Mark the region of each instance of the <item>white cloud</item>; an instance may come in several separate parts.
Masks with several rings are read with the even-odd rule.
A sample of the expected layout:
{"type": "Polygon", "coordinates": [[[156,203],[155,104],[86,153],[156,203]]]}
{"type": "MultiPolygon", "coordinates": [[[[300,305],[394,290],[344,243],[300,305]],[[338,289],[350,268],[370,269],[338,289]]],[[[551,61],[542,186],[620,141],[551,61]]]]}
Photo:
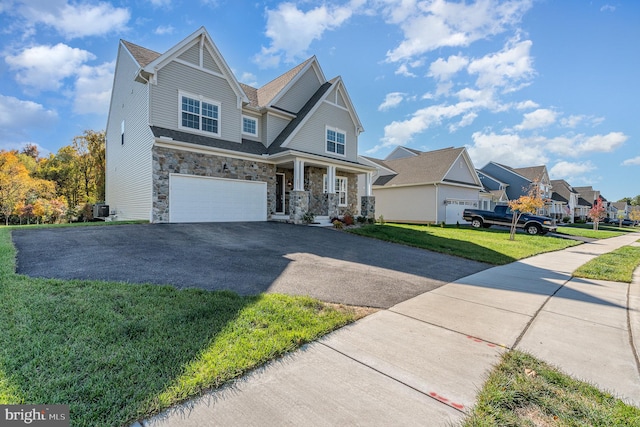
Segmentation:
{"type": "Polygon", "coordinates": [[[492,87],[494,88],[499,87],[504,88],[504,92],[512,92],[528,84],[528,81],[533,77],[535,73],[530,55],[530,51],[532,44],[530,40],[510,42],[500,52],[489,54],[479,59],[471,61],[468,67],[469,74],[478,74],[476,85],[481,88],[492,87]]]}
{"type": "Polygon", "coordinates": [[[556,163],[549,171],[550,179],[565,179],[569,181],[578,181],[582,180],[584,175],[592,173],[597,169],[591,161],[579,162],[569,162],[562,160],[556,163]]]}
{"type": "Polygon", "coordinates": [[[539,104],[538,104],[531,100],[527,100],[517,103],[515,106],[516,109],[521,110],[537,108],[539,107],[539,104]]]}
{"type": "Polygon", "coordinates": [[[621,132],[611,132],[605,135],[599,135],[588,136],[581,134],[570,136],[557,137],[548,140],[547,149],[551,152],[565,156],[576,157],[592,153],[603,152],[611,152],[623,145],[629,137],[621,132]]]}
{"type": "Polygon", "coordinates": [[[103,35],[111,33],[124,31],[131,16],[129,10],[125,8],[117,8],[107,2],[99,2],[95,4],[83,3],[75,3],[71,4],[66,1],[54,0],[46,1],[28,0],[20,3],[17,13],[27,20],[27,26],[41,23],[54,28],[68,39],[81,37],[103,35]]]}
{"type": "Polygon", "coordinates": [[[38,128],[42,129],[46,128],[55,122],[58,116],[54,110],[48,110],[42,105],[31,101],[21,100],[17,98],[0,94],[0,134],[6,135],[22,135],[26,134],[25,129],[29,129],[38,128]]]}
{"type": "Polygon", "coordinates": [[[546,109],[538,109],[532,112],[524,114],[524,119],[520,124],[515,126],[515,130],[529,130],[547,127],[552,124],[556,122],[557,113],[552,110],[546,109]]]}
{"type": "Polygon", "coordinates": [[[473,3],[459,2],[449,2],[442,0],[436,0],[428,2],[420,2],[409,0],[394,0],[385,2],[383,12],[386,16],[387,22],[399,25],[404,34],[404,40],[394,49],[387,52],[387,60],[391,62],[404,61],[442,47],[467,46],[473,42],[493,35],[500,34],[508,28],[520,22],[522,16],[531,6],[531,0],[500,1],[496,0],[479,0],[473,3]]]}
{"type": "Polygon", "coordinates": [[[610,12],[614,12],[616,9],[616,7],[612,5],[608,4],[604,4],[600,9],[601,12],[606,12],[606,11],[610,12]]]}
{"type": "Polygon", "coordinates": [[[10,68],[17,71],[16,80],[21,84],[41,90],[56,90],[60,88],[64,79],[76,74],[80,65],[89,60],[96,59],[92,53],[78,48],[73,48],[59,42],[56,46],[42,45],[29,48],[14,56],[5,56],[5,61],[9,64],[10,68]]]}
{"type": "Polygon", "coordinates": [[[539,164],[546,164],[549,159],[541,148],[544,141],[538,137],[524,138],[517,134],[501,134],[477,132],[472,134],[473,145],[467,145],[468,152],[471,157],[474,164],[478,167],[482,167],[490,161],[498,160],[501,163],[514,167],[524,167],[539,164]]]}
{"type": "Polygon", "coordinates": [[[449,131],[450,133],[454,133],[456,131],[460,128],[465,127],[471,125],[478,116],[478,114],[474,112],[470,112],[470,113],[465,114],[459,122],[455,124],[451,124],[449,127],[449,131]]]}
{"type": "Polygon", "coordinates": [[[409,69],[407,65],[408,64],[401,64],[397,69],[395,72],[396,75],[401,75],[407,77],[417,77],[416,74],[412,73],[409,69]]]}
{"type": "Polygon", "coordinates": [[[469,62],[468,58],[457,55],[453,55],[446,59],[439,58],[430,65],[428,76],[433,77],[439,80],[448,80],[455,74],[466,67],[469,62]]]}
{"type": "Polygon", "coordinates": [[[154,31],[155,34],[158,35],[172,34],[175,32],[175,28],[171,25],[162,25],[157,27],[154,31]]]}
{"type": "Polygon", "coordinates": [[[245,72],[240,76],[239,81],[245,84],[253,87],[257,87],[258,85],[257,76],[254,74],[249,72],[245,72]]]}
{"type": "Polygon", "coordinates": [[[353,13],[352,6],[337,6],[333,7],[325,5],[319,6],[306,12],[299,9],[294,3],[286,2],[278,5],[277,9],[267,11],[267,23],[266,36],[272,40],[269,47],[263,47],[260,53],[255,56],[254,61],[262,66],[276,66],[284,55],[284,61],[289,63],[294,62],[307,54],[307,50],[312,42],[321,38],[324,32],[338,28],[351,17],[353,13]]]}
{"type": "Polygon", "coordinates": [[[75,90],[74,111],[79,114],[87,114],[91,113],[98,114],[107,114],[109,108],[110,98],[113,81],[115,62],[109,62],[96,67],[92,67],[84,65],[78,71],[75,86],[75,90]]]}
{"type": "Polygon", "coordinates": [[[637,157],[624,160],[622,163],[622,165],[627,166],[640,166],[640,156],[637,156],[637,157]]]}
{"type": "Polygon", "coordinates": [[[385,99],[382,104],[378,105],[378,111],[386,111],[390,109],[398,106],[404,99],[405,94],[400,92],[394,92],[386,95],[385,99]]]}

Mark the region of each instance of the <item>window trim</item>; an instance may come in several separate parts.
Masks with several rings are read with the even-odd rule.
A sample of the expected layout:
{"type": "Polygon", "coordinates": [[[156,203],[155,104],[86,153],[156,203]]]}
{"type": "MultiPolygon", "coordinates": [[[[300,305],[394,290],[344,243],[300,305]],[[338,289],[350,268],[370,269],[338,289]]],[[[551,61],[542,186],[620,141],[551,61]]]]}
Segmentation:
{"type": "MultiPolygon", "coordinates": [[[[336,183],[335,184],[336,192],[334,193],[338,195],[338,207],[348,207],[348,178],[344,176],[335,176],[336,183]],[[344,182],[344,189],[345,190],[341,191],[341,185],[339,185],[339,182],[344,182]],[[341,194],[344,194],[344,203],[341,203],[341,194]]],[[[323,193],[327,193],[327,174],[323,174],[323,193]]]]}
{"type": "Polygon", "coordinates": [[[222,110],[220,102],[206,97],[179,90],[178,93],[178,129],[210,136],[220,137],[221,135],[222,119],[221,121],[222,110]],[[182,115],[183,111],[182,107],[183,97],[195,100],[200,103],[200,112],[197,114],[199,118],[199,127],[198,129],[182,125],[182,115]],[[217,132],[212,132],[202,129],[203,117],[210,118],[202,115],[202,104],[203,102],[217,107],[217,118],[213,120],[217,120],[217,132]]]}
{"type": "Polygon", "coordinates": [[[324,143],[325,153],[329,154],[338,155],[336,156],[346,157],[347,147],[347,133],[339,128],[328,126],[326,126],[325,129],[324,139],[324,143]],[[337,150],[338,144],[337,137],[335,143],[334,141],[336,147],[336,151],[330,151],[328,148],[328,141],[329,143],[328,135],[329,131],[333,131],[337,134],[342,134],[344,138],[344,142],[342,145],[344,148],[344,153],[340,154],[337,150]]]}
{"type": "Polygon", "coordinates": [[[241,130],[242,134],[243,134],[255,137],[259,137],[259,119],[255,117],[244,114],[242,114],[241,119],[241,130]],[[255,133],[246,132],[244,128],[244,121],[245,119],[252,120],[255,122],[255,133]]]}

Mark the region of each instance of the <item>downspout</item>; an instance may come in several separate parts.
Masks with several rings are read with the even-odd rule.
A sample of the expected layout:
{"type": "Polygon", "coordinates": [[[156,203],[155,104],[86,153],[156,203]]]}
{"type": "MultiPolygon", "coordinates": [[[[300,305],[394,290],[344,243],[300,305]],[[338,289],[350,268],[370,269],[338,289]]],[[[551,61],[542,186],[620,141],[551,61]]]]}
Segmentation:
{"type": "Polygon", "coordinates": [[[436,183],[434,184],[435,188],[436,203],[435,206],[435,224],[438,224],[439,222],[438,214],[439,212],[439,192],[438,183],[436,183]]]}

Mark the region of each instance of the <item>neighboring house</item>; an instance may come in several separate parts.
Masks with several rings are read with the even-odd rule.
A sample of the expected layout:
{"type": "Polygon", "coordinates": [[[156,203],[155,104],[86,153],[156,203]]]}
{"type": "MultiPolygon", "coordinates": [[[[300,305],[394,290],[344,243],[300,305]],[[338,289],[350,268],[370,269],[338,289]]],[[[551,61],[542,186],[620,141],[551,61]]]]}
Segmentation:
{"type": "Polygon", "coordinates": [[[448,224],[463,223],[462,213],[465,208],[477,208],[479,199],[479,193],[483,188],[471,160],[465,148],[448,148],[427,152],[398,147],[383,160],[368,158],[364,158],[371,164],[378,168],[373,186],[377,215],[381,215],[388,221],[415,223],[439,223],[444,222],[448,224]]]}
{"type": "Polygon", "coordinates": [[[363,128],[341,78],[326,79],[316,58],[312,57],[260,88],[255,88],[239,83],[203,26],[166,52],[161,54],[126,41],[120,41],[106,135],[106,202],[117,219],[147,219],[158,222],[259,221],[278,219],[300,222],[306,213],[329,217],[357,211],[361,206],[357,196],[358,174],[366,179],[363,215],[374,216],[370,180],[375,169],[358,161],[358,137],[363,128]]]}
{"type": "Polygon", "coordinates": [[[545,215],[550,215],[553,204],[551,200],[551,182],[545,165],[539,166],[520,168],[514,168],[492,161],[479,170],[480,173],[502,183],[506,184],[505,191],[509,200],[514,200],[528,193],[532,184],[536,183],[539,188],[541,197],[546,201],[545,207],[537,213],[545,215]]]}
{"type": "Polygon", "coordinates": [[[576,208],[577,208],[580,195],[566,180],[552,180],[551,185],[553,190],[551,199],[556,203],[560,205],[560,213],[557,207],[552,217],[557,220],[561,220],[566,217],[569,217],[569,220],[572,224],[574,221],[576,208]]]}
{"type": "Polygon", "coordinates": [[[598,190],[594,190],[591,186],[584,186],[580,187],[574,187],[575,191],[579,192],[579,196],[578,205],[576,211],[576,219],[579,219],[583,221],[589,221],[588,215],[589,211],[593,206],[597,200],[600,196],[600,192],[598,190]]]}
{"type": "Polygon", "coordinates": [[[507,204],[509,200],[506,191],[508,184],[504,183],[489,175],[477,169],[476,171],[484,189],[479,193],[479,208],[486,210],[493,210],[497,204],[507,204]]]}
{"type": "Polygon", "coordinates": [[[613,202],[612,204],[613,206],[616,210],[616,215],[611,219],[629,219],[629,213],[631,209],[631,207],[624,201],[620,202],[613,202]]]}

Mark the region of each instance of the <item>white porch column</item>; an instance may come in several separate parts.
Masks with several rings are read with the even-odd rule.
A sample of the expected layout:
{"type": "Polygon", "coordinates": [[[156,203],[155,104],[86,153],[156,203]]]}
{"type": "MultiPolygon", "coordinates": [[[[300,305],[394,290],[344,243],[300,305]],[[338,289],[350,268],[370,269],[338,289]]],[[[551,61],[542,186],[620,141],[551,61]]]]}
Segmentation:
{"type": "Polygon", "coordinates": [[[334,166],[327,166],[327,185],[326,192],[329,194],[334,194],[336,191],[335,185],[336,175],[336,167],[334,166]]]}
{"type": "Polygon", "coordinates": [[[293,191],[304,191],[304,160],[298,159],[294,159],[294,180],[293,191]]]}
{"type": "Polygon", "coordinates": [[[372,196],[372,182],[373,172],[367,172],[365,175],[365,196],[370,197],[368,196],[372,196]]]}

